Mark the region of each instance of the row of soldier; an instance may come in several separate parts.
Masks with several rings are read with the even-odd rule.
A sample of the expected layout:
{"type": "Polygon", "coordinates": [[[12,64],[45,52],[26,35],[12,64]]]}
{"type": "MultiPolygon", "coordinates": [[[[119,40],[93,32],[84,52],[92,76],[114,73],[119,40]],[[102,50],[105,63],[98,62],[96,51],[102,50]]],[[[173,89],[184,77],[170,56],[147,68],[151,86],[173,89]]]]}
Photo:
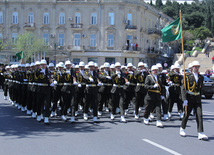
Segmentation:
{"type": "Polygon", "coordinates": [[[176,64],[172,66],[168,76],[162,72],[163,67],[160,63],[152,66],[150,71],[145,63],[139,61],[137,68],[130,63],[125,67],[118,62],[113,65],[106,63],[99,68],[94,62],[90,62],[86,65],[82,62],[75,66],[69,61],[59,63],[56,67],[51,62],[47,68],[47,60],[41,60],[41,62],[37,61],[36,63],[7,66],[6,70],[3,74],[5,79],[4,96],[6,100],[7,90],[9,90],[9,99],[12,104],[28,114],[35,118],[40,122],[44,119],[45,124],[49,124],[49,116],[53,117],[57,115],[57,110],[60,106],[61,114],[61,119],[65,122],[68,118],[68,110],[70,110],[71,115],[70,122],[75,122],[75,118],[78,114],[78,110],[83,109],[83,119],[88,120],[89,109],[93,114],[93,121],[98,122],[97,117],[101,116],[104,106],[109,111],[111,120],[115,120],[115,115],[120,111],[120,122],[127,122],[125,117],[128,113],[130,103],[134,108],[134,118],[138,121],[141,107],[145,106],[144,117],[144,124],[148,125],[150,120],[154,119],[154,112],[157,116],[156,123],[156,127],[163,127],[161,120],[161,107],[162,105],[164,120],[170,119],[173,105],[176,101],[180,119],[183,119],[183,105],[181,87],[183,76],[179,73],[180,65],[176,64]],[[167,92],[166,90],[166,86],[170,86],[167,92]]]}
{"type": "MultiPolygon", "coordinates": [[[[11,83],[15,89],[10,89],[11,98],[15,98],[12,103],[23,111],[27,110],[27,114],[31,114],[32,110],[32,117],[36,116],[37,109],[41,107],[38,103],[41,99],[41,93],[40,88],[45,88],[41,90],[51,89],[44,92],[50,92],[48,100],[52,103],[52,109],[51,116],[56,115],[57,103],[61,100],[62,115],[62,119],[66,121],[67,109],[71,106],[75,107],[71,111],[75,117],[78,113],[78,104],[84,109],[84,119],[88,119],[87,112],[88,114],[88,108],[93,108],[94,116],[97,116],[96,112],[98,109],[98,115],[102,115],[103,105],[111,110],[111,119],[114,119],[114,115],[121,110],[121,121],[126,122],[124,115],[127,115],[130,102],[135,106],[135,119],[139,119],[139,107],[144,106],[144,99],[147,93],[147,88],[144,87],[146,77],[149,73],[144,63],[140,62],[138,65],[138,70],[133,70],[134,66],[130,63],[126,67],[122,65],[122,70],[120,63],[116,63],[115,66],[111,66],[107,63],[100,67],[100,72],[97,66],[93,62],[89,62],[88,67],[82,62],[73,67],[70,61],[66,61],[65,65],[62,63],[58,63],[56,71],[53,64],[49,64],[49,69],[46,68],[46,61],[42,59],[41,63],[36,61],[36,64],[29,64],[17,66],[11,66],[11,72],[6,72],[5,75],[6,80],[5,97],[7,94],[7,86],[11,87],[11,83]],[[94,103],[87,103],[84,107],[84,103],[92,101],[94,99],[96,110],[92,107],[94,103]],[[14,97],[16,93],[11,93],[16,91],[19,86],[17,97],[14,97]],[[88,99],[94,95],[86,95],[89,94],[93,94],[93,90],[96,97],[88,99]],[[91,74],[84,76],[84,73],[91,74]],[[14,82],[10,81],[11,77],[14,82]],[[34,94],[38,92],[38,96],[34,94]],[[85,88],[87,84],[87,89],[85,88]],[[26,94],[28,95],[21,95],[26,94]]],[[[161,64],[157,64],[158,72],[161,76],[163,91],[162,99],[162,104],[164,116],[164,120],[168,119],[168,114],[170,118],[174,101],[177,102],[181,119],[183,117],[181,100],[175,98],[180,94],[180,90],[173,91],[177,88],[171,85],[169,92],[171,97],[169,101],[169,113],[167,104],[165,86],[174,84],[180,85],[181,78],[178,74],[174,79],[175,73],[178,73],[179,67],[178,65],[172,68],[175,72],[170,72],[169,76],[171,80],[167,80],[165,74],[161,72],[162,68],[161,64]]],[[[40,111],[37,118],[40,122],[40,111]]],[[[150,119],[154,117],[151,112],[150,119]]],[[[72,122],[75,120],[72,116],[72,122]]],[[[94,121],[96,121],[96,117],[94,117],[94,121]]],[[[7,70],[10,70],[7,65],[7,70]]]]}

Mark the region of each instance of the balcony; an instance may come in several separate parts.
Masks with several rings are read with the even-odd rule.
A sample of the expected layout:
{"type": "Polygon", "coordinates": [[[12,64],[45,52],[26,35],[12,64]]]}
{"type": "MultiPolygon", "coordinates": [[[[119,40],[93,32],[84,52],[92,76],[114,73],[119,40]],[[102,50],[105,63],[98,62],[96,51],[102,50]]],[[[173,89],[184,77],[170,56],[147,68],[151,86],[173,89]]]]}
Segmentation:
{"type": "Polygon", "coordinates": [[[127,31],[136,31],[137,30],[137,26],[133,25],[126,25],[125,28],[127,31]]]}
{"type": "Polygon", "coordinates": [[[25,30],[35,30],[35,23],[25,23],[24,26],[25,30]]]}
{"type": "Polygon", "coordinates": [[[136,47],[135,45],[135,47],[127,46],[123,46],[122,49],[124,53],[130,53],[137,54],[141,53],[141,48],[140,47],[136,47]]]}
{"type": "Polygon", "coordinates": [[[67,47],[68,51],[77,52],[85,52],[85,46],[79,45],[81,46],[69,45],[67,47]]]}
{"type": "Polygon", "coordinates": [[[149,36],[150,35],[154,35],[161,36],[162,32],[156,28],[149,28],[148,31],[149,36]]]}
{"type": "Polygon", "coordinates": [[[159,56],[161,53],[161,51],[157,49],[156,49],[153,47],[150,48],[150,47],[147,49],[145,49],[145,53],[147,53],[148,57],[152,57],[151,58],[159,56]]]}
{"type": "Polygon", "coordinates": [[[77,23],[73,24],[71,24],[71,28],[75,30],[82,30],[83,26],[83,24],[77,23]]]}

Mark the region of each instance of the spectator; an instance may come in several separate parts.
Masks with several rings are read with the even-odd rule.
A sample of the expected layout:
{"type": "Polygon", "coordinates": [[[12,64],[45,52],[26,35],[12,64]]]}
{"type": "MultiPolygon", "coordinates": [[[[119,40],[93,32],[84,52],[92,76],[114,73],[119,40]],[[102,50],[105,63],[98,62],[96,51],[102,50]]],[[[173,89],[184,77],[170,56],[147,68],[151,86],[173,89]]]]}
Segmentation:
{"type": "Polygon", "coordinates": [[[136,43],[136,52],[138,49],[138,43],[136,43]]]}
{"type": "Polygon", "coordinates": [[[207,69],[204,76],[208,76],[206,77],[210,78],[211,74],[209,69],[207,69]]]}
{"type": "Polygon", "coordinates": [[[126,50],[129,50],[129,46],[127,42],[126,43],[126,50]]]}
{"type": "Polygon", "coordinates": [[[134,43],[133,46],[133,50],[136,51],[136,43],[134,43]]]}
{"type": "Polygon", "coordinates": [[[214,55],[212,58],[212,62],[214,65],[214,55]]]}
{"type": "Polygon", "coordinates": [[[133,50],[133,43],[131,43],[131,50],[133,50]]]}

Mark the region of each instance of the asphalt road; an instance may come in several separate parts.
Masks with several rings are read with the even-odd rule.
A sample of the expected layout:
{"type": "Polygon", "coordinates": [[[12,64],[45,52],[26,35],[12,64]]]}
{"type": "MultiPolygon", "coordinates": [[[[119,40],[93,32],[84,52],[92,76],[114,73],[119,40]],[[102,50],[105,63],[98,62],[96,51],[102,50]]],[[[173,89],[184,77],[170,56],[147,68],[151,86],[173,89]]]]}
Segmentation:
{"type": "Polygon", "coordinates": [[[128,123],[124,124],[119,122],[119,115],[115,121],[111,121],[106,113],[99,119],[100,123],[94,124],[90,118],[89,121],[85,121],[80,117],[76,118],[78,119],[76,124],[71,124],[68,122],[62,122],[60,117],[50,119],[50,125],[45,125],[36,121],[36,120],[27,115],[11,105],[7,100],[3,100],[3,94],[0,89],[0,155],[44,155],[58,155],[60,154],[65,155],[69,154],[78,155],[128,155],[132,154],[139,155],[145,154],[146,155],[152,155],[157,154],[162,155],[173,154],[177,155],[182,154],[191,155],[214,154],[214,98],[210,99],[203,99],[204,126],[205,134],[209,137],[209,141],[202,141],[197,139],[196,122],[194,116],[190,117],[186,128],[187,138],[180,137],[179,133],[180,121],[176,112],[176,103],[173,109],[173,116],[171,120],[166,122],[163,122],[164,128],[157,128],[154,121],[149,126],[143,125],[142,112],[140,121],[135,121],[131,111],[127,118],[128,123]]]}

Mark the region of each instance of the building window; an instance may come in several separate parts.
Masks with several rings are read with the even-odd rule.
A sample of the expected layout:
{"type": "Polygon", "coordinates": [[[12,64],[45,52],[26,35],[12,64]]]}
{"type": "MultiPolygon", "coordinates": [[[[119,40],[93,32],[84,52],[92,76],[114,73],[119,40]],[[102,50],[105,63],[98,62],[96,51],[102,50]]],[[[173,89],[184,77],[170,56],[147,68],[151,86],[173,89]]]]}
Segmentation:
{"type": "Polygon", "coordinates": [[[6,55],[0,55],[0,59],[1,63],[3,61],[5,61],[6,55]]]}
{"type": "Polygon", "coordinates": [[[75,13],[75,23],[79,24],[80,22],[81,24],[81,15],[78,11],[78,13],[75,13]]]}
{"type": "Polygon", "coordinates": [[[44,33],[43,36],[44,41],[44,45],[47,45],[45,46],[49,45],[49,34],[48,33],[44,33]]]}
{"type": "Polygon", "coordinates": [[[92,47],[96,47],[96,34],[91,34],[90,37],[90,46],[92,47]]]}
{"type": "Polygon", "coordinates": [[[59,24],[61,25],[65,24],[65,13],[62,13],[62,11],[59,15],[59,24]]]}
{"type": "Polygon", "coordinates": [[[10,62],[17,62],[18,61],[16,57],[17,56],[10,56],[10,62]]]}
{"type": "Polygon", "coordinates": [[[92,61],[96,63],[98,63],[98,58],[96,57],[89,57],[88,60],[88,62],[92,61]]]}
{"type": "Polygon", "coordinates": [[[80,45],[80,35],[81,34],[78,33],[74,34],[74,45],[75,47],[79,47],[80,45]]]}
{"type": "Polygon", "coordinates": [[[78,65],[80,61],[80,58],[73,58],[73,64],[78,65]]]}
{"type": "Polygon", "coordinates": [[[64,34],[59,34],[59,46],[64,46],[64,34]]]}
{"type": "Polygon", "coordinates": [[[127,19],[128,25],[132,25],[132,14],[128,13],[127,15],[127,19]]]}
{"type": "Polygon", "coordinates": [[[18,24],[18,12],[13,12],[12,21],[13,24],[18,24]]]}
{"type": "Polygon", "coordinates": [[[92,25],[96,25],[97,23],[97,13],[92,13],[91,16],[91,23],[92,25]]]}
{"type": "Polygon", "coordinates": [[[3,12],[0,12],[0,24],[3,24],[3,12]]]}
{"type": "Polygon", "coordinates": [[[47,13],[44,13],[44,22],[43,20],[44,24],[49,24],[49,13],[45,12],[47,13]]]}
{"type": "Polygon", "coordinates": [[[105,58],[105,62],[107,62],[111,64],[114,64],[115,62],[115,58],[107,57],[105,58]]]}
{"type": "Polygon", "coordinates": [[[114,45],[114,35],[112,34],[108,34],[108,47],[113,47],[114,45]]]}
{"type": "Polygon", "coordinates": [[[34,22],[34,14],[35,13],[31,12],[29,13],[28,14],[28,23],[31,24],[34,22]]]}
{"type": "Polygon", "coordinates": [[[114,25],[114,13],[109,13],[109,25],[114,25]]]}
{"type": "Polygon", "coordinates": [[[132,63],[133,63],[133,59],[131,58],[125,58],[125,64],[132,63]]]}
{"type": "Polygon", "coordinates": [[[18,34],[16,33],[12,33],[12,44],[15,45],[17,44],[17,40],[18,34]]]}

